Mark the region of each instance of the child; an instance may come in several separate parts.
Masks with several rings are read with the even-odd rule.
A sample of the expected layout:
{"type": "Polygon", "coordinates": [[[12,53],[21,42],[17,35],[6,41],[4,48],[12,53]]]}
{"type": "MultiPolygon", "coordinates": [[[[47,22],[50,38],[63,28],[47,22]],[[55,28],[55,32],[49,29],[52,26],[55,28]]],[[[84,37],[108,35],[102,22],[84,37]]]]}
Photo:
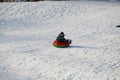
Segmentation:
{"type": "Polygon", "coordinates": [[[59,42],[66,42],[71,44],[71,40],[67,39],[64,38],[65,34],[64,36],[64,32],[61,32],[58,36],[56,40],[59,42]]]}

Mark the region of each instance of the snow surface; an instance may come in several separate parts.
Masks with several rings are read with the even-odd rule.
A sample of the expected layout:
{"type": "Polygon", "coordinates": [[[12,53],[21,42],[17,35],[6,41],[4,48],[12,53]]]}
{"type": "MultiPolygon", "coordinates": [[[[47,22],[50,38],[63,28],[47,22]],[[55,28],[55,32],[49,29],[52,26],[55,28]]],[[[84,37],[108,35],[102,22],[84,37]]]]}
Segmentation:
{"type": "Polygon", "coordinates": [[[89,1],[61,1],[63,2],[55,1],[57,2],[49,1],[44,1],[42,2],[30,2],[26,3],[22,2],[16,3],[0,3],[0,80],[120,80],[120,28],[115,26],[120,24],[120,2],[116,2],[94,1],[93,2],[89,1]],[[53,47],[52,43],[56,38],[61,31],[64,31],[66,38],[72,39],[72,43],[70,47],[66,48],[57,48],[53,47]]]}

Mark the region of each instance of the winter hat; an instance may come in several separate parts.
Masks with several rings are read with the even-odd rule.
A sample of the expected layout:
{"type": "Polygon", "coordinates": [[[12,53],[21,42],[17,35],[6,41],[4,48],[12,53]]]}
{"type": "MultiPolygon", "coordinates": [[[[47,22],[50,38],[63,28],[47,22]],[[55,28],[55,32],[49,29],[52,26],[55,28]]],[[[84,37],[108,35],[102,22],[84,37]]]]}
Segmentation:
{"type": "Polygon", "coordinates": [[[64,32],[59,33],[62,34],[64,34],[64,32]]]}
{"type": "Polygon", "coordinates": [[[59,35],[63,34],[61,35],[65,36],[64,33],[65,32],[61,32],[59,35]]]}

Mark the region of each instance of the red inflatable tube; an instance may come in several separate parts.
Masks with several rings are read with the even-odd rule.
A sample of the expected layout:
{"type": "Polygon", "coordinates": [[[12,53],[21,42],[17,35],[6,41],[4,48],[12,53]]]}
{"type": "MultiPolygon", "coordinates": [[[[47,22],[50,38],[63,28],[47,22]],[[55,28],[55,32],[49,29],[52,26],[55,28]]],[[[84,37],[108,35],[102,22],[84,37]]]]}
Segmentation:
{"type": "Polygon", "coordinates": [[[67,42],[58,42],[56,39],[53,43],[54,46],[57,47],[62,48],[70,46],[69,45],[69,43],[67,42]]]}

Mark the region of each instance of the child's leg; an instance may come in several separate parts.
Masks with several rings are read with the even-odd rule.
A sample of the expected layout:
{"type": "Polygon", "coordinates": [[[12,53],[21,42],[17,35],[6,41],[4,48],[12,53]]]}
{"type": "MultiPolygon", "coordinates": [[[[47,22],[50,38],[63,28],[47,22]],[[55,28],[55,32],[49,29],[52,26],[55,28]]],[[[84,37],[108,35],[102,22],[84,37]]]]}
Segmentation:
{"type": "Polygon", "coordinates": [[[72,41],[70,39],[66,39],[68,40],[65,40],[65,42],[69,43],[70,45],[72,41]]]}

